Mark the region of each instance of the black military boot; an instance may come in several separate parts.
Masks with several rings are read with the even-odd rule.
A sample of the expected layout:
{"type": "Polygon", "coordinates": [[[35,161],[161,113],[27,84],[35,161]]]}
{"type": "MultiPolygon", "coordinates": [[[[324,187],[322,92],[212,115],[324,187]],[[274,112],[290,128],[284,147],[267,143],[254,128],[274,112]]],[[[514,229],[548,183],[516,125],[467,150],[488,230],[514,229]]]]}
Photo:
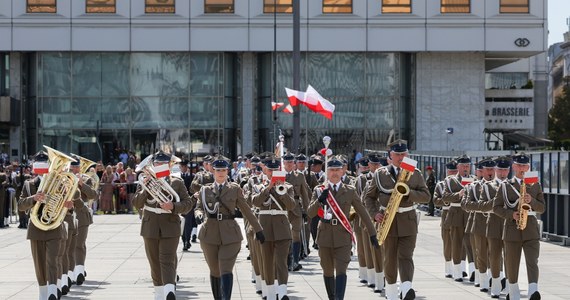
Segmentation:
{"type": "Polygon", "coordinates": [[[214,300],[220,300],[222,299],[221,280],[220,278],[212,276],[210,276],[211,287],[214,300]]]}
{"type": "Polygon", "coordinates": [[[221,284],[222,298],[223,300],[227,300],[231,299],[232,290],[233,284],[233,276],[232,272],[227,274],[223,274],[221,277],[221,284]]]}
{"type": "Polygon", "coordinates": [[[79,273],[77,276],[76,282],[79,286],[83,284],[85,280],[84,274],[83,273],[79,273]]]}
{"type": "Polygon", "coordinates": [[[302,269],[302,265],[299,264],[300,257],[301,243],[299,242],[294,242],[293,245],[293,249],[292,253],[293,259],[293,271],[298,271],[302,269]]]}
{"type": "Polygon", "coordinates": [[[346,273],[342,275],[338,275],[336,276],[335,285],[335,299],[339,300],[343,300],[344,298],[346,287],[347,277],[346,273]]]}
{"type": "Polygon", "coordinates": [[[529,299],[532,300],[541,300],[541,296],[539,292],[537,291],[535,292],[531,295],[529,299]]]}
{"type": "Polygon", "coordinates": [[[335,280],[334,276],[331,277],[323,276],[326,290],[327,294],[329,300],[335,300],[335,280]]]}

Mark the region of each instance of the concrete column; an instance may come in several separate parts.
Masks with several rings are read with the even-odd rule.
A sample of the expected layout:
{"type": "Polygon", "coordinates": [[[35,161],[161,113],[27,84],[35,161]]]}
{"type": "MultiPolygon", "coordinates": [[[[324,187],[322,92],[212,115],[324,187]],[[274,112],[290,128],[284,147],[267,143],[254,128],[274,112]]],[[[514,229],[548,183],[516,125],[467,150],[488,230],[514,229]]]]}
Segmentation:
{"type": "Polygon", "coordinates": [[[543,138],[547,138],[548,134],[548,78],[546,52],[538,55],[534,56],[534,71],[533,75],[534,81],[533,87],[534,91],[534,132],[534,136],[543,138]]]}
{"type": "Polygon", "coordinates": [[[241,136],[242,144],[241,154],[245,154],[253,150],[255,122],[256,118],[255,105],[255,99],[257,96],[255,80],[256,62],[254,53],[246,52],[242,54],[241,74],[242,82],[242,122],[241,126],[242,138],[241,136]]]}
{"type": "MultiPolygon", "coordinates": [[[[21,53],[17,52],[10,52],[10,97],[16,99],[16,105],[20,105],[21,97],[21,53]]],[[[16,160],[20,161],[22,156],[22,152],[21,145],[22,139],[21,114],[15,118],[20,122],[15,126],[10,126],[10,147],[9,154],[12,161],[16,160]]]]}

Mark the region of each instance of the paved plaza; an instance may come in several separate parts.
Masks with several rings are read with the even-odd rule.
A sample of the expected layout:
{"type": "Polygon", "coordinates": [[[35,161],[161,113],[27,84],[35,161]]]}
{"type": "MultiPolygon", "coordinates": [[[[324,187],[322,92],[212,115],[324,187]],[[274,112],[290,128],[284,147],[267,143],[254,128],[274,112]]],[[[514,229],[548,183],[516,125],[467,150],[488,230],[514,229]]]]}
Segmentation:
{"type": "MultiPolygon", "coordinates": [[[[139,235],[140,223],[137,215],[99,215],[94,217],[95,223],[91,226],[87,242],[88,252],[86,264],[87,278],[82,286],[73,286],[70,293],[61,299],[153,299],[153,288],[142,239],[139,235]]],[[[422,216],[414,258],[415,266],[414,288],[418,299],[491,299],[488,295],[481,292],[469,282],[459,283],[443,277],[442,241],[440,237],[439,218],[422,216]]],[[[37,289],[29,243],[26,239],[26,230],[18,229],[16,224],[7,229],[0,229],[0,299],[37,299],[37,289]]],[[[570,280],[570,248],[547,242],[542,242],[539,262],[540,272],[539,288],[545,300],[570,299],[570,290],[567,285],[570,280]]],[[[190,252],[183,252],[180,243],[178,271],[180,278],[177,294],[179,299],[212,299],[209,281],[209,272],[198,243],[192,245],[190,252]]],[[[303,261],[304,268],[300,272],[290,273],[289,282],[289,299],[327,299],[317,254],[313,251],[307,260],[303,261]]],[[[246,259],[248,253],[244,242],[235,267],[234,280],[233,299],[262,299],[255,292],[251,279],[251,264],[246,259]]],[[[385,299],[358,282],[358,265],[354,257],[349,267],[346,299],[385,299]]],[[[521,292],[525,299],[527,290],[526,273],[524,264],[521,268],[521,292]]]]}

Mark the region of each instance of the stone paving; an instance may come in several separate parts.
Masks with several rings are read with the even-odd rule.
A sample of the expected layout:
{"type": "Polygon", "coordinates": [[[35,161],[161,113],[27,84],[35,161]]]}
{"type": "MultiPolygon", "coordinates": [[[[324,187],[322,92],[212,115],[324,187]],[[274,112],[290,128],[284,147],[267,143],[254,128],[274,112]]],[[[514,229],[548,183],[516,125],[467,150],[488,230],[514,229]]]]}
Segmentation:
{"type": "MultiPolygon", "coordinates": [[[[61,299],[153,299],[153,288],[142,239],[139,235],[140,223],[137,215],[99,215],[94,217],[95,224],[91,226],[87,242],[88,252],[86,267],[88,274],[86,281],[82,286],[73,286],[70,293],[61,299]]],[[[439,218],[423,216],[423,212],[414,256],[415,266],[414,288],[418,299],[490,299],[489,295],[481,292],[470,283],[457,283],[443,276],[442,242],[440,237],[439,218]]],[[[9,228],[0,230],[0,299],[37,299],[37,288],[29,243],[26,239],[26,230],[18,229],[16,223],[9,228]]],[[[570,248],[547,242],[541,242],[541,252],[539,260],[540,276],[539,288],[543,299],[551,300],[562,299],[570,299],[570,248]]],[[[178,271],[180,278],[177,294],[179,299],[212,299],[209,281],[209,272],[199,245],[194,243],[189,252],[183,252],[180,243],[178,271]]],[[[289,282],[289,299],[327,299],[316,250],[303,263],[304,267],[300,272],[290,273],[289,282]]],[[[233,299],[262,299],[255,292],[251,279],[251,264],[246,259],[248,253],[244,242],[235,267],[234,278],[233,299]]],[[[346,299],[385,299],[379,294],[374,294],[370,289],[359,283],[358,276],[358,265],[354,257],[349,267],[346,299]]],[[[522,298],[527,298],[526,268],[522,264],[520,273],[522,298]]]]}

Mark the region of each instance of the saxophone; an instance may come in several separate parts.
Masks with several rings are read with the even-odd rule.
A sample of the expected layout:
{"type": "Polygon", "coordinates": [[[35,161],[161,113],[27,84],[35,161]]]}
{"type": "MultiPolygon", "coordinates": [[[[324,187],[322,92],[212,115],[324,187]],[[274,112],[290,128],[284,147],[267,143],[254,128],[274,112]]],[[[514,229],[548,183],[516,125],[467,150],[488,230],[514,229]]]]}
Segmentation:
{"type": "Polygon", "coordinates": [[[377,228],[377,234],[379,245],[383,244],[387,236],[398,209],[400,205],[402,198],[408,195],[410,191],[410,189],[407,182],[411,177],[414,173],[402,168],[398,177],[398,179],[392,191],[388,204],[384,213],[384,217],[382,221],[377,228]]]}
{"type": "Polygon", "coordinates": [[[527,225],[528,215],[528,213],[531,208],[529,204],[524,202],[524,199],[526,195],[526,185],[524,181],[522,179],[520,191],[520,196],[518,206],[519,219],[516,221],[517,229],[521,230],[521,231],[525,229],[527,225]]]}
{"type": "Polygon", "coordinates": [[[48,153],[50,163],[49,170],[41,182],[37,192],[43,192],[46,196],[45,201],[36,203],[30,212],[30,218],[32,223],[39,229],[45,231],[51,230],[60,226],[68,210],[64,205],[65,202],[72,201],[78,187],[78,180],[76,176],[70,172],[66,171],[69,165],[74,159],[56,150],[44,145],[48,153]]]}

